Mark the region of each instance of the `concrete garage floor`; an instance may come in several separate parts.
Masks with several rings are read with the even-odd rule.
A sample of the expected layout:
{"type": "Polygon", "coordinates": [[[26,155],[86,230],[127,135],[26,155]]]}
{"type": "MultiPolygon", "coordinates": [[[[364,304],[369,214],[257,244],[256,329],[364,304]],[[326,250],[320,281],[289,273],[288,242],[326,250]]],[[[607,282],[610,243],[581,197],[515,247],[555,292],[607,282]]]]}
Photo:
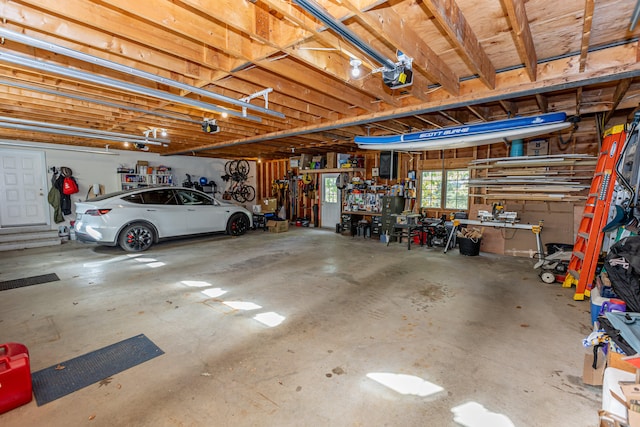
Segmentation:
{"type": "Polygon", "coordinates": [[[583,339],[589,332],[589,301],[573,302],[573,290],[540,282],[531,259],[504,257],[482,253],[477,257],[460,256],[456,248],[443,255],[441,248],[415,248],[347,237],[326,230],[294,228],[285,233],[252,232],[242,237],[214,236],[163,243],[142,254],[133,257],[118,249],[69,242],[52,249],[32,249],[1,254],[0,281],[56,272],[61,281],[0,292],[0,342],[18,341],[29,347],[33,372],[142,333],[164,350],[165,354],[40,407],[33,402],[0,415],[1,426],[460,426],[596,426],[601,388],[582,385],[583,339]],[[377,373],[389,373],[381,379],[402,378],[419,387],[400,393],[371,378],[377,373]],[[279,325],[270,327],[253,318],[269,311],[285,317],[279,325]],[[223,302],[248,302],[262,306],[254,310],[234,309],[223,302]],[[460,408],[483,409],[480,413],[467,413],[459,423],[453,420],[460,408]]]}

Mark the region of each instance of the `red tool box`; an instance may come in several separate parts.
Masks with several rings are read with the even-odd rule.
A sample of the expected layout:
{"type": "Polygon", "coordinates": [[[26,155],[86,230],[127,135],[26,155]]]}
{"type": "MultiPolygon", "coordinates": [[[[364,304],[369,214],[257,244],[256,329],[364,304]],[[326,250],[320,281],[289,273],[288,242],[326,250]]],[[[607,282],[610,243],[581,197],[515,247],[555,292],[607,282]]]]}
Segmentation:
{"type": "Polygon", "coordinates": [[[28,349],[24,345],[17,343],[7,343],[5,344],[0,344],[0,414],[32,401],[32,385],[28,349]]]}

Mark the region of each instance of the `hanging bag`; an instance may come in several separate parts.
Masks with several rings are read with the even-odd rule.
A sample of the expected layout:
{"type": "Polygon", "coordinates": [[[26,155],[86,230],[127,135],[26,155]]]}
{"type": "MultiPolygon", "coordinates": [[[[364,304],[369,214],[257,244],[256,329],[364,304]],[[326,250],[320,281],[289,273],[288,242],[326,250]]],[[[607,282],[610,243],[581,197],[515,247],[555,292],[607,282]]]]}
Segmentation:
{"type": "Polygon", "coordinates": [[[63,194],[68,195],[74,194],[79,192],[79,190],[76,181],[70,176],[68,176],[64,178],[62,191],[63,189],[63,194]]]}

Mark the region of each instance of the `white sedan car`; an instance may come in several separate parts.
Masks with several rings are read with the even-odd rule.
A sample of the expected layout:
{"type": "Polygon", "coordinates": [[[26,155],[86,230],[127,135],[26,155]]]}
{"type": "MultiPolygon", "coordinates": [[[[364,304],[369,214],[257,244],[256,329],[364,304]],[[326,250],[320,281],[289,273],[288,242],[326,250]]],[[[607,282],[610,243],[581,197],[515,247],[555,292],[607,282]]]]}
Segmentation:
{"type": "Polygon", "coordinates": [[[252,225],[252,214],[245,208],[218,200],[205,193],[190,188],[172,187],[147,187],[113,193],[76,203],[76,220],[74,228],[77,238],[81,241],[113,246],[118,245],[126,251],[131,252],[144,251],[161,239],[173,237],[225,231],[232,236],[243,235],[252,225]]]}

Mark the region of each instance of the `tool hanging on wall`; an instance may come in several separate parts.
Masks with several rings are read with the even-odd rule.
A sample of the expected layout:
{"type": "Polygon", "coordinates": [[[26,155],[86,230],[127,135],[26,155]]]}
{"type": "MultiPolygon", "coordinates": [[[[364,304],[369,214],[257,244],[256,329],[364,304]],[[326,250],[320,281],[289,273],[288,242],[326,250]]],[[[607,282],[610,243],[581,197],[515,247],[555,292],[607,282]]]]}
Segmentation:
{"type": "Polygon", "coordinates": [[[289,187],[289,180],[285,179],[278,180],[272,180],[272,195],[277,198],[277,205],[284,207],[286,212],[288,204],[288,198],[287,198],[289,187]]]}
{"type": "Polygon", "coordinates": [[[302,182],[307,185],[311,184],[313,182],[313,178],[310,173],[305,173],[302,177],[302,182]]]}

